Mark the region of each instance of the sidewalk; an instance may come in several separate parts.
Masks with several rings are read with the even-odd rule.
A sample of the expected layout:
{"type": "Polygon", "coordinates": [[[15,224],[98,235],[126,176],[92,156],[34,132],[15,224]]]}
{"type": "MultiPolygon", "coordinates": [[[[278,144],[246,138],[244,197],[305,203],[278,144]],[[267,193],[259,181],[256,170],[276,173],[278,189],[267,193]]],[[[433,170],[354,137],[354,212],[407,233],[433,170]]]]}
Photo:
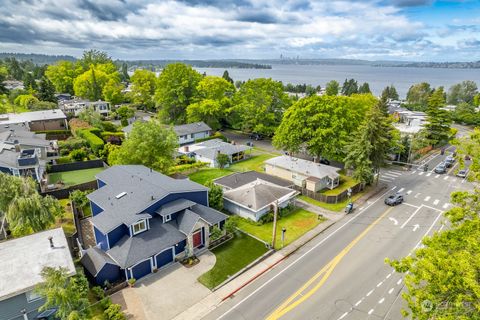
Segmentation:
{"type": "MultiPolygon", "coordinates": [[[[200,319],[212,311],[226,299],[252,282],[257,278],[272,268],[311,240],[330,227],[346,215],[343,211],[338,213],[329,211],[313,205],[309,204],[308,210],[318,214],[321,214],[329,219],[308,232],[298,239],[289,245],[273,254],[233,280],[184,311],[172,319],[179,320],[187,320],[200,319]]],[[[362,204],[367,202],[385,189],[385,185],[379,185],[356,201],[362,204]]]]}

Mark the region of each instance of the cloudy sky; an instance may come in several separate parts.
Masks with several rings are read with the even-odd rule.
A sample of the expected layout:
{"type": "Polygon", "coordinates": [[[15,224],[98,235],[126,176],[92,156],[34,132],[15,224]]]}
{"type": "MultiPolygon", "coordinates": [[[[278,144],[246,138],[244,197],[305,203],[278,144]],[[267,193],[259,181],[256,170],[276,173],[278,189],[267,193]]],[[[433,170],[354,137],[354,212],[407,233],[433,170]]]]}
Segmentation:
{"type": "Polygon", "coordinates": [[[347,58],[428,61],[465,61],[480,60],[480,0],[435,1],[429,0],[202,0],[0,0],[0,51],[13,52],[81,55],[82,50],[93,48],[104,50],[117,59],[205,59],[230,58],[277,58],[281,55],[308,58],[347,58]]]}

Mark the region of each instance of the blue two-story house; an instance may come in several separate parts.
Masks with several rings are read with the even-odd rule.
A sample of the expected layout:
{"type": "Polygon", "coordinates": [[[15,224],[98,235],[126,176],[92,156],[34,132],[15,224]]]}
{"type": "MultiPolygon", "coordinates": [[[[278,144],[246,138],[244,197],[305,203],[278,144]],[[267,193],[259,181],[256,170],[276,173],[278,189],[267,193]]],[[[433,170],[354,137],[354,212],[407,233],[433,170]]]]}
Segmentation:
{"type": "Polygon", "coordinates": [[[123,165],[111,167],[97,175],[98,190],[88,195],[93,215],[92,220],[96,246],[83,251],[81,262],[90,276],[98,284],[103,284],[107,279],[110,283],[120,280],[133,278],[138,279],[179,259],[193,255],[202,249],[208,247],[210,230],[215,225],[222,229],[227,216],[220,212],[208,207],[208,188],[187,179],[174,179],[140,165],[123,165]]]}

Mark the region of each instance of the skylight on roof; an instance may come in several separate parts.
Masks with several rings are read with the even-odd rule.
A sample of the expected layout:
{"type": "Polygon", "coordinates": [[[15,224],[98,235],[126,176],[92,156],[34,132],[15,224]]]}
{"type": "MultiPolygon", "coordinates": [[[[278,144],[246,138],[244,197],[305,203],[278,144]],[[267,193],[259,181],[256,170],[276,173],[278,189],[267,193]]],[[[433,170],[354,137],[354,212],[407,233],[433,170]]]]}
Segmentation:
{"type": "Polygon", "coordinates": [[[117,195],[116,194],[116,199],[120,199],[121,198],[127,194],[127,192],[123,192],[121,193],[117,195]]]}

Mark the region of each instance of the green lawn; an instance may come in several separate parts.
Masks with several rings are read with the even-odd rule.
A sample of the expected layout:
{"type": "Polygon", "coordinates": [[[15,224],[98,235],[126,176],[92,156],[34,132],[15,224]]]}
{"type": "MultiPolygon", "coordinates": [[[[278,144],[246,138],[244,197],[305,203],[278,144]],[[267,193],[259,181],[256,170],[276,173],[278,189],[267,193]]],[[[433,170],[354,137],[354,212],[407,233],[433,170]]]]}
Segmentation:
{"type": "Polygon", "coordinates": [[[52,173],[48,175],[48,183],[53,184],[60,180],[67,186],[71,186],[95,180],[95,175],[102,171],[106,169],[102,167],[103,168],[96,168],[80,170],[70,171],[64,172],[52,173]]]}
{"type": "MultiPolygon", "coordinates": [[[[344,210],[349,201],[348,199],[344,200],[344,201],[332,204],[321,202],[304,195],[300,195],[299,198],[309,203],[326,209],[331,211],[338,212],[344,210]]],[[[364,195],[367,190],[366,188],[365,190],[352,196],[352,201],[354,202],[362,196],[364,195]]]]}
{"type": "Polygon", "coordinates": [[[68,199],[62,199],[58,201],[64,209],[65,213],[63,218],[59,218],[56,222],[55,227],[62,227],[66,235],[72,235],[76,230],[73,219],[73,215],[70,205],[69,207],[70,200],[68,199]]]}
{"type": "MultiPolygon", "coordinates": [[[[281,246],[281,231],[283,227],[286,228],[285,239],[285,246],[289,244],[300,237],[308,231],[312,229],[325,220],[326,219],[318,219],[318,215],[303,209],[297,208],[291,213],[277,221],[277,238],[275,248],[280,250],[281,246]]],[[[237,218],[238,224],[238,228],[253,235],[266,242],[271,243],[272,239],[273,222],[268,223],[261,225],[255,225],[243,219],[237,218]]]]}
{"type": "Polygon", "coordinates": [[[253,155],[253,156],[246,160],[241,161],[233,164],[229,167],[230,170],[237,171],[241,172],[254,170],[256,171],[263,172],[263,162],[269,159],[274,157],[274,154],[263,153],[261,154],[253,155]]]}
{"type": "Polygon", "coordinates": [[[232,171],[225,169],[212,168],[208,168],[206,169],[200,169],[200,170],[189,175],[190,180],[205,185],[209,182],[217,178],[219,178],[232,173],[232,171]]]}
{"type": "Polygon", "coordinates": [[[249,264],[264,254],[267,250],[264,244],[253,238],[240,232],[237,232],[234,239],[230,240],[224,244],[212,250],[216,257],[216,262],[214,267],[209,271],[205,273],[198,278],[199,282],[211,289],[217,286],[249,264]]]}
{"type": "Polygon", "coordinates": [[[349,188],[351,188],[357,184],[359,183],[351,177],[341,174],[343,175],[340,175],[340,185],[332,190],[328,189],[320,192],[322,194],[329,196],[333,195],[337,195],[341,193],[349,188]]]}

